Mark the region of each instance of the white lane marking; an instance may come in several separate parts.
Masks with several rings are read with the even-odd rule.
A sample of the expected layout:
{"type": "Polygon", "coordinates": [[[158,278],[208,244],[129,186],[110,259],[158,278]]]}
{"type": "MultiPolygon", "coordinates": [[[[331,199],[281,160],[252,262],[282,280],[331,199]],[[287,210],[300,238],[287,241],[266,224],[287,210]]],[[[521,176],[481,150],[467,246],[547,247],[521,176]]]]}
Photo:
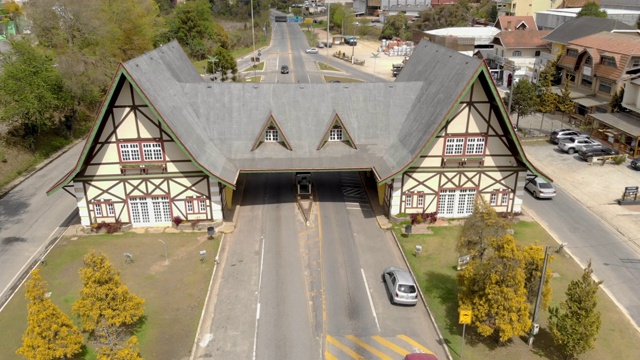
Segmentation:
{"type": "Polygon", "coordinates": [[[364,271],[361,267],[361,272],[364,282],[366,290],[369,300],[373,315],[374,318],[378,329],[378,332],[380,332],[380,328],[377,316],[372,299],[371,295],[366,278],[365,273],[364,275],[364,271]]]}
{"type": "Polygon", "coordinates": [[[264,236],[261,236],[261,248],[262,246],[260,264],[259,278],[258,289],[257,304],[256,317],[254,337],[253,355],[251,359],[256,360],[257,340],[258,332],[258,328],[260,316],[260,310],[261,306],[260,302],[261,284],[263,271],[264,255],[264,248],[265,250],[264,241],[264,236]]]}

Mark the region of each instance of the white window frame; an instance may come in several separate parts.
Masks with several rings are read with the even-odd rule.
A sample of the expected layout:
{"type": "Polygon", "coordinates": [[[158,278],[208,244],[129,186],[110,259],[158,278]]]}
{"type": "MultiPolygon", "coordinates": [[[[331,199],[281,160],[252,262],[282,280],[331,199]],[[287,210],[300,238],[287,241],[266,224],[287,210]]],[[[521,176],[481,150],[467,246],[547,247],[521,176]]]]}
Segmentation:
{"type": "Polygon", "coordinates": [[[501,194],[501,205],[504,206],[509,204],[509,201],[510,195],[508,191],[506,191],[501,194]]]}
{"type": "Polygon", "coordinates": [[[161,143],[155,142],[147,142],[142,144],[144,159],[144,161],[163,161],[164,157],[161,143]]]}
{"type": "Polygon", "coordinates": [[[110,202],[105,204],[106,205],[107,215],[110,216],[115,216],[115,208],[113,203],[110,202]]]}
{"type": "Polygon", "coordinates": [[[464,137],[448,137],[450,138],[446,138],[445,153],[445,155],[463,155],[464,149],[464,144],[465,140],[464,137]]]}
{"type": "Polygon", "coordinates": [[[164,153],[162,145],[160,142],[123,142],[119,144],[120,156],[120,162],[164,161],[164,153]]]}
{"type": "Polygon", "coordinates": [[[512,53],[513,58],[514,57],[521,57],[522,55],[522,51],[518,50],[514,51],[512,53]]]}
{"type": "Polygon", "coordinates": [[[485,138],[483,137],[470,137],[466,139],[466,155],[480,155],[484,154],[485,142],[485,138]]]}
{"type": "Polygon", "coordinates": [[[329,141],[343,141],[343,129],[341,128],[333,128],[331,129],[330,130],[329,137],[329,141]]]}
{"type": "Polygon", "coordinates": [[[413,206],[413,195],[411,194],[406,194],[405,197],[405,207],[408,208],[412,208],[413,206]]]}
{"type": "Polygon", "coordinates": [[[279,142],[279,133],[277,129],[267,129],[265,132],[265,142],[279,142]]]}
{"type": "Polygon", "coordinates": [[[498,193],[496,192],[492,192],[490,195],[490,205],[492,206],[496,206],[497,204],[498,193]]]}
{"type": "Polygon", "coordinates": [[[96,203],[94,204],[94,208],[95,216],[98,217],[103,217],[102,207],[102,203],[96,203]]]}
{"type": "Polygon", "coordinates": [[[439,216],[456,218],[457,217],[465,217],[473,213],[473,210],[477,191],[474,187],[473,189],[442,189],[439,191],[438,212],[439,216]]]}
{"type": "Polygon", "coordinates": [[[417,207],[421,208],[424,207],[424,203],[425,195],[423,194],[418,194],[417,197],[417,207]]]}
{"type": "Polygon", "coordinates": [[[161,196],[133,197],[128,199],[130,214],[131,212],[131,223],[135,226],[169,225],[172,221],[171,216],[171,204],[168,196],[163,195],[161,196]]]}
{"type": "Polygon", "coordinates": [[[207,212],[206,202],[206,198],[199,196],[195,196],[191,197],[188,197],[185,199],[186,211],[187,214],[206,214],[207,212]]]}
{"type": "Polygon", "coordinates": [[[137,162],[141,161],[140,147],[138,143],[121,143],[119,144],[121,160],[123,162],[137,162]]]}

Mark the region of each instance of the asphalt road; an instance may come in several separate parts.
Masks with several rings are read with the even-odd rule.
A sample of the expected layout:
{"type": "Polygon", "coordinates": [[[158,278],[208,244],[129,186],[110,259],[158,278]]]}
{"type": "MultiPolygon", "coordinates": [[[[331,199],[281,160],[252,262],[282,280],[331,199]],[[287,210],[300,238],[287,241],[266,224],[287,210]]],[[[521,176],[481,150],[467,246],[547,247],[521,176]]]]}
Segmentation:
{"type": "Polygon", "coordinates": [[[50,243],[56,239],[77,214],[76,202],[74,197],[62,190],[49,197],[45,193],[47,189],[62,177],[76,162],[81,150],[81,145],[77,145],[25,180],[0,200],[0,291],[0,309],[4,305],[29,268],[40,259],[50,243]]]}

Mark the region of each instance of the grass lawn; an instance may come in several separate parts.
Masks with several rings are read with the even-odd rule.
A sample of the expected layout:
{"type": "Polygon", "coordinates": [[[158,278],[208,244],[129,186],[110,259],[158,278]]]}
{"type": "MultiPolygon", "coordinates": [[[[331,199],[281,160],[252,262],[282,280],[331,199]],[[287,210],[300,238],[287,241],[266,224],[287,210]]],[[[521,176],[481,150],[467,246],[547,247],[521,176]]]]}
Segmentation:
{"type": "MultiPolygon", "coordinates": [[[[394,230],[432,312],[434,317],[454,359],[459,359],[462,345],[462,325],[458,324],[456,269],[458,255],[455,250],[455,244],[460,228],[456,226],[431,227],[434,233],[430,235],[402,235],[402,226],[396,226],[394,230]],[[418,257],[414,256],[415,245],[422,245],[423,250],[418,257]]],[[[463,355],[463,359],[543,359],[565,359],[555,346],[546,328],[548,314],[545,308],[540,311],[538,321],[541,325],[540,333],[535,337],[532,349],[528,346],[526,337],[516,337],[503,346],[499,345],[494,339],[479,337],[471,327],[467,325],[463,355]]],[[[630,322],[602,289],[599,293],[598,309],[602,315],[602,323],[595,349],[581,356],[580,359],[633,359],[640,343],[640,336],[630,322]]],[[[551,282],[552,292],[551,305],[555,306],[564,299],[566,289],[570,281],[577,279],[583,274],[580,266],[563,252],[557,253],[552,252],[553,257],[548,266],[552,269],[554,275],[551,282]]],[[[559,245],[541,226],[534,222],[520,221],[514,224],[514,235],[520,246],[536,242],[541,245],[559,245]]]]}
{"type": "Polygon", "coordinates": [[[318,62],[317,64],[319,69],[321,70],[334,71],[340,71],[340,70],[334,67],[323,62],[318,62]]]}
{"type": "Polygon", "coordinates": [[[331,76],[323,76],[325,82],[330,83],[328,82],[334,81],[338,81],[344,83],[351,83],[362,82],[362,81],[357,79],[345,77],[331,76]]]}
{"type": "MultiPolygon", "coordinates": [[[[121,270],[121,277],[132,293],[145,299],[145,320],[138,334],[142,358],[148,359],[165,359],[169,360],[185,358],[190,355],[208,288],[220,239],[208,240],[205,232],[185,232],[183,233],[98,235],[75,238],[63,237],[47,256],[47,264],[41,267],[41,275],[48,284],[47,290],[52,292],[52,300],[57,305],[79,325],[79,321],[71,315],[71,304],[77,299],[81,284],[78,272],[82,265],[83,255],[92,250],[105,253],[115,268],[121,270]],[[123,255],[126,251],[134,255],[134,262],[126,265],[123,255]],[[202,249],[207,251],[206,260],[201,263],[199,253],[202,249]],[[166,242],[169,262],[165,262],[164,245],[159,240],[166,242]]],[[[14,353],[21,345],[21,338],[27,326],[27,302],[24,296],[24,288],[22,286],[0,314],[0,359],[23,359],[14,353]]],[[[84,359],[95,359],[95,354],[90,348],[84,359]]]]}
{"type": "Polygon", "coordinates": [[[255,71],[253,70],[259,71],[263,71],[265,67],[265,63],[264,62],[260,62],[256,64],[255,65],[255,70],[254,68],[253,66],[250,66],[242,70],[242,72],[250,72],[255,71]]]}

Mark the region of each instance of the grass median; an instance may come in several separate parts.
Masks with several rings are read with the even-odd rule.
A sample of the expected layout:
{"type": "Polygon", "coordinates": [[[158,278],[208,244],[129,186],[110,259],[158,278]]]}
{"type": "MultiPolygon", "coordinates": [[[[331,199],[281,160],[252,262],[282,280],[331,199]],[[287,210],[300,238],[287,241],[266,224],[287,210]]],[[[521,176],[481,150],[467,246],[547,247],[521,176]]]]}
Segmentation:
{"type": "MultiPolygon", "coordinates": [[[[78,271],[82,267],[84,255],[92,250],[105,253],[115,268],[121,271],[122,279],[132,293],[145,299],[145,320],[137,335],[139,339],[142,358],[166,360],[186,358],[190,355],[211,277],[220,241],[219,237],[209,240],[205,232],[181,232],[181,233],[96,235],[77,237],[63,237],[47,256],[45,265],[41,267],[42,278],[48,283],[47,288],[54,303],[79,326],[79,321],[71,312],[72,303],[79,297],[81,283],[78,271]],[[123,253],[133,254],[133,263],[127,263],[123,253]],[[205,260],[201,261],[201,250],[206,250],[205,260]],[[165,261],[165,243],[169,262],[165,261]]],[[[27,326],[27,302],[22,286],[0,314],[0,359],[22,359],[14,353],[22,344],[21,338],[27,326]]],[[[95,359],[95,354],[90,347],[84,359],[95,359]]]]}
{"type": "MultiPolygon", "coordinates": [[[[395,226],[394,231],[422,290],[430,309],[454,359],[459,359],[462,350],[465,359],[483,359],[487,358],[502,359],[564,359],[563,355],[554,344],[547,329],[547,310],[542,308],[538,320],[541,325],[540,333],[535,337],[533,348],[529,348],[525,337],[515,337],[502,346],[492,337],[481,337],[469,325],[466,330],[464,350],[462,347],[462,325],[458,324],[456,269],[458,255],[455,249],[460,226],[446,226],[430,227],[434,234],[419,234],[403,235],[401,226],[395,226]],[[422,245],[422,251],[418,256],[414,255],[416,245],[422,245]]],[[[640,340],[640,335],[612,300],[600,288],[598,302],[598,308],[602,317],[602,325],[594,349],[579,357],[581,359],[633,359],[640,340]]],[[[554,274],[551,282],[552,292],[551,306],[557,306],[565,297],[565,292],[570,281],[579,279],[582,274],[582,268],[564,252],[553,253],[553,260],[548,264],[554,274]]],[[[536,222],[519,221],[514,224],[514,236],[518,244],[523,246],[536,242],[541,246],[548,245],[558,246],[557,242],[536,222]]]]}

